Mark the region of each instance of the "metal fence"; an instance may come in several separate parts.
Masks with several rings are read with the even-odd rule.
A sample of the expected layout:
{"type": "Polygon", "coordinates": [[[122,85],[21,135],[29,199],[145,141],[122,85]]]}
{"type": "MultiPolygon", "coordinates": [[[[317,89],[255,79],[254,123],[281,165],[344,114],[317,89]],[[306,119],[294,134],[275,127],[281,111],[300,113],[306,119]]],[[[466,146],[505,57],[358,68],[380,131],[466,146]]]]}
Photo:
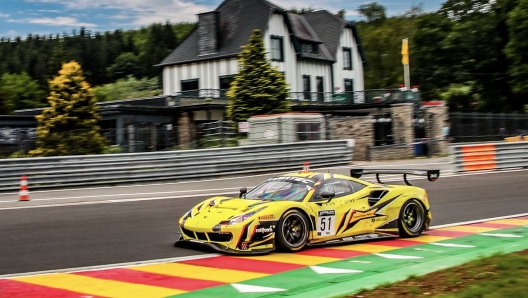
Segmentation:
{"type": "Polygon", "coordinates": [[[107,155],[93,155],[8,159],[0,159],[0,191],[10,191],[18,189],[21,175],[26,175],[30,185],[30,189],[49,188],[58,188],[71,186],[108,185],[136,182],[161,181],[197,178],[207,178],[254,173],[260,173],[301,169],[304,162],[309,162],[312,167],[349,164],[352,159],[352,144],[346,140],[336,140],[334,141],[316,141],[265,145],[260,145],[198,150],[185,150],[107,155]]]}
{"type": "MultiPolygon", "coordinates": [[[[314,92],[310,91],[298,92],[291,92],[289,98],[293,104],[332,104],[345,105],[387,103],[412,102],[419,102],[421,92],[413,89],[409,90],[393,89],[370,89],[372,90],[352,91],[328,92],[314,92]]],[[[228,104],[228,100],[226,96],[228,89],[198,89],[179,92],[174,95],[169,97],[168,102],[168,106],[184,106],[196,104],[210,103],[223,104],[228,104]]]]}
{"type": "Polygon", "coordinates": [[[482,113],[449,113],[450,135],[453,143],[470,142],[478,142],[501,141],[507,137],[521,135],[528,135],[528,114],[504,114],[482,113]]]}
{"type": "MultiPolygon", "coordinates": [[[[159,127],[147,126],[135,126],[122,129],[101,129],[101,135],[107,139],[109,147],[104,153],[122,153],[147,152],[169,150],[177,147],[178,142],[177,137],[178,135],[176,131],[170,130],[163,126],[159,127]]],[[[36,148],[36,143],[37,139],[34,128],[20,128],[2,127],[0,130],[0,157],[20,157],[27,156],[28,152],[36,148]]],[[[82,130],[72,130],[67,133],[74,134],[83,134],[82,130]]]]}
{"type": "Polygon", "coordinates": [[[452,163],[453,163],[455,172],[491,170],[514,168],[528,168],[528,139],[527,141],[513,142],[481,143],[477,144],[455,145],[450,147],[452,163]]]}
{"type": "MultiPolygon", "coordinates": [[[[101,134],[108,140],[108,148],[102,153],[131,153],[194,149],[234,147],[242,145],[259,144],[270,144],[299,141],[322,140],[329,139],[329,135],[325,133],[325,123],[302,123],[293,128],[284,126],[272,127],[274,136],[261,135],[256,138],[245,132],[240,132],[237,124],[230,121],[209,121],[190,126],[186,129],[172,127],[172,125],[134,125],[121,129],[101,129],[101,134]]],[[[2,128],[0,132],[0,157],[29,157],[28,152],[36,148],[36,140],[35,129],[9,128],[2,128]]],[[[269,123],[253,124],[253,131],[266,130],[269,123]]],[[[82,131],[72,130],[70,134],[82,134],[82,131]]]]}

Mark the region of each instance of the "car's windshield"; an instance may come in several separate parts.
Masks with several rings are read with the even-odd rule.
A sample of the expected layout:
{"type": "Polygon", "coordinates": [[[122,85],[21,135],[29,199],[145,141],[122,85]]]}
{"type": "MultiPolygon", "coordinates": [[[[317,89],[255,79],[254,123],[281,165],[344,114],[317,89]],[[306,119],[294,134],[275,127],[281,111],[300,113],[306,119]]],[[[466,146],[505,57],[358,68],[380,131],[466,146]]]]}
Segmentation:
{"type": "Polygon", "coordinates": [[[307,194],[313,187],[313,180],[295,177],[277,177],[266,181],[247,193],[246,198],[249,199],[254,199],[274,201],[302,201],[307,194]]]}

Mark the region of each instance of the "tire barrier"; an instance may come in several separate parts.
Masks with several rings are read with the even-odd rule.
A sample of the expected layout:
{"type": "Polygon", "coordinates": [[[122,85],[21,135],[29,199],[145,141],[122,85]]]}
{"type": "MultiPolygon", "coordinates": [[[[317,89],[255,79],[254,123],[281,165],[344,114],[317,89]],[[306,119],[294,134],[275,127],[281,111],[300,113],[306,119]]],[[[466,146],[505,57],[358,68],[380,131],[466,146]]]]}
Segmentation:
{"type": "Polygon", "coordinates": [[[513,168],[521,168],[528,167],[528,142],[521,141],[519,142],[501,142],[474,144],[458,145],[454,145],[450,147],[451,158],[456,172],[474,171],[483,170],[491,170],[513,168]]]}

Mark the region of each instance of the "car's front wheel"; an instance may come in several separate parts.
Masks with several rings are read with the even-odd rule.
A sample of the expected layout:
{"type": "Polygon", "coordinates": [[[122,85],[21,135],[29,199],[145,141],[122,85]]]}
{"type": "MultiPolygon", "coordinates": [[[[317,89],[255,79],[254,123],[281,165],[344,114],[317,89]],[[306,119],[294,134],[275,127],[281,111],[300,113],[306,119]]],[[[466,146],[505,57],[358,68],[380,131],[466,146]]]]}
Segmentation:
{"type": "Polygon", "coordinates": [[[306,244],[308,240],[309,231],[309,227],[308,220],[304,214],[296,210],[289,210],[282,216],[278,223],[276,231],[276,240],[279,247],[287,251],[297,251],[302,249],[306,244]]]}
{"type": "Polygon", "coordinates": [[[415,199],[412,199],[404,203],[400,211],[399,222],[399,232],[401,237],[415,237],[420,235],[424,229],[426,222],[426,213],[424,208],[422,204],[415,199]]]}

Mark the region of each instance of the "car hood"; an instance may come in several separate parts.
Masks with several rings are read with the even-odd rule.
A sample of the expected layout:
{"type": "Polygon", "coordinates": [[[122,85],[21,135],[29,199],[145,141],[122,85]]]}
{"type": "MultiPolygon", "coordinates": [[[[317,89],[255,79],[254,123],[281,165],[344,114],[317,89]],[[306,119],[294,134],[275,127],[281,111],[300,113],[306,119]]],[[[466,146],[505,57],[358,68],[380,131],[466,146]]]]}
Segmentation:
{"type": "Polygon", "coordinates": [[[261,207],[267,206],[272,202],[266,201],[224,197],[216,197],[205,201],[203,203],[198,205],[193,209],[192,216],[186,220],[189,224],[198,222],[203,223],[207,222],[213,224],[217,224],[223,221],[226,221],[232,218],[260,208],[261,207]]]}

